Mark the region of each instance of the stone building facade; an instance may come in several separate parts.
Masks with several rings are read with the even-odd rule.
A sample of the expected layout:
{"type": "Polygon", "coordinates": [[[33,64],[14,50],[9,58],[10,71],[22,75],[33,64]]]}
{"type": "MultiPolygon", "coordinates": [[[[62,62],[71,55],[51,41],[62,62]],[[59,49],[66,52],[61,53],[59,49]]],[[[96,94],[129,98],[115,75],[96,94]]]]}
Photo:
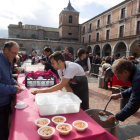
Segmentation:
{"type": "Polygon", "coordinates": [[[81,25],[81,40],[79,41],[83,42],[90,51],[92,51],[93,55],[105,56],[114,54],[118,56],[118,57],[125,56],[134,55],[135,57],[139,57],[140,55],[140,4],[140,0],[126,0],[121,3],[115,6],[91,19],[87,21],[81,25]]]}
{"type": "MultiPolygon", "coordinates": [[[[41,50],[47,45],[49,45],[52,49],[53,51],[60,50],[64,50],[65,47],[68,47],[71,53],[75,56],[79,48],[85,48],[85,45],[80,42],[79,43],[80,38],[79,34],[79,12],[78,12],[74,9],[69,0],[69,2],[66,8],[63,9],[59,15],[59,28],[53,28],[45,27],[34,25],[22,25],[22,22],[19,22],[18,25],[16,25],[10,24],[8,27],[9,35],[9,39],[6,40],[14,40],[18,43],[20,47],[20,51],[25,52],[28,54],[30,54],[33,50],[37,50],[38,53],[41,53],[41,50]]],[[[4,43],[1,43],[0,46],[2,49],[2,44],[4,43]]],[[[1,42],[4,39],[0,39],[1,42]]]]}
{"type": "MultiPolygon", "coordinates": [[[[23,25],[20,21],[18,25],[8,25],[9,33],[9,38],[13,39],[14,38],[18,38],[14,40],[17,40],[20,44],[21,50],[26,50],[28,54],[33,50],[36,49],[42,50],[40,49],[47,44],[52,46],[53,50],[62,49],[66,47],[70,47],[73,49],[73,53],[76,54],[76,50],[81,47],[84,48],[93,53],[93,55],[105,56],[114,54],[118,56],[126,56],[133,55],[137,57],[140,56],[139,52],[140,48],[140,0],[126,0],[121,3],[96,16],[82,24],[79,24],[79,13],[74,9],[69,0],[68,6],[62,10],[59,16],[59,28],[52,28],[33,25],[23,25]]],[[[1,39],[0,43],[3,44],[1,41],[4,39],[1,39]]]]}
{"type": "Polygon", "coordinates": [[[9,34],[9,38],[14,38],[29,39],[47,40],[49,39],[50,40],[58,40],[59,38],[59,30],[58,28],[54,28],[46,27],[35,25],[22,25],[22,22],[19,22],[18,25],[10,24],[8,27],[9,31],[8,29],[9,33],[7,34],[9,34]]]}

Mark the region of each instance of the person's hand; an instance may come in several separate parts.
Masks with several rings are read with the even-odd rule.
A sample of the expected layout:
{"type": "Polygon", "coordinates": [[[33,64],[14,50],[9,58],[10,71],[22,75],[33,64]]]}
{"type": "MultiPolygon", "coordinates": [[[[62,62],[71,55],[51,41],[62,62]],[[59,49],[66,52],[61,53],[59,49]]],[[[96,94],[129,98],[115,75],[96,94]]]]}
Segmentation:
{"type": "Polygon", "coordinates": [[[21,87],[15,86],[17,87],[17,91],[16,94],[18,94],[24,90],[25,89],[19,88],[21,87]]]}
{"type": "Polygon", "coordinates": [[[35,63],[38,63],[38,60],[35,60],[35,63]]]}
{"type": "Polygon", "coordinates": [[[117,93],[119,94],[113,94],[109,97],[114,100],[119,100],[117,99],[121,98],[121,93],[117,93]]]}
{"type": "Polygon", "coordinates": [[[18,72],[18,75],[21,71],[21,69],[20,71],[17,67],[15,70],[17,74],[18,72]]]}
{"type": "Polygon", "coordinates": [[[15,86],[20,87],[19,83],[17,82],[15,82],[15,86]]]}
{"type": "Polygon", "coordinates": [[[41,60],[40,62],[43,64],[45,64],[45,61],[41,60]]]}
{"type": "Polygon", "coordinates": [[[30,90],[33,95],[35,95],[41,91],[39,90],[30,90]]]}
{"type": "Polygon", "coordinates": [[[114,122],[116,121],[116,117],[114,115],[110,115],[110,117],[109,115],[105,122],[111,122],[109,123],[114,122]]]}
{"type": "Polygon", "coordinates": [[[87,71],[85,73],[87,77],[89,75],[89,71],[87,71]]]}
{"type": "Polygon", "coordinates": [[[45,93],[50,92],[46,89],[39,89],[41,90],[35,89],[31,89],[30,92],[34,95],[36,95],[38,93],[45,93]]]}

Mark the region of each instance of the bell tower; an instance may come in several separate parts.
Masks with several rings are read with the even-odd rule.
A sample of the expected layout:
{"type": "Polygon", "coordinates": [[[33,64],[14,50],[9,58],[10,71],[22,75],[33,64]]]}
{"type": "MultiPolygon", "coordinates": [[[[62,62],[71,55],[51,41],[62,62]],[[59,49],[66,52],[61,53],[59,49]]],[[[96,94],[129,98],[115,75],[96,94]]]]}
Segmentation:
{"type": "Polygon", "coordinates": [[[62,10],[60,14],[59,15],[59,38],[60,40],[64,40],[68,41],[69,40],[78,41],[79,37],[79,12],[76,11],[72,6],[70,0],[69,1],[68,6],[62,10]]]}

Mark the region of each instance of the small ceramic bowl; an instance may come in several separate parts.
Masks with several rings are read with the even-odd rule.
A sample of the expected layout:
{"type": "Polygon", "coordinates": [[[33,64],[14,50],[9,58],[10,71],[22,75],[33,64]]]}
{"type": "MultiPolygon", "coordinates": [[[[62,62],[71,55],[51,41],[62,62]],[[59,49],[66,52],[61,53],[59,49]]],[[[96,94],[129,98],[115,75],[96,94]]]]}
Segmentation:
{"type": "Polygon", "coordinates": [[[50,119],[44,118],[40,118],[36,120],[35,119],[35,124],[39,127],[48,126],[50,123],[50,119]]]}
{"type": "Polygon", "coordinates": [[[64,123],[66,120],[66,118],[62,116],[56,116],[52,118],[52,122],[56,125],[61,124],[59,123],[64,123]]]}
{"type": "Polygon", "coordinates": [[[73,125],[77,131],[83,131],[88,127],[88,123],[84,121],[80,120],[76,120],[78,121],[74,121],[73,124],[73,125]]]}
{"type": "Polygon", "coordinates": [[[66,123],[61,123],[57,125],[56,128],[59,132],[61,135],[68,135],[72,129],[72,126],[70,124],[66,123]]]}
{"type": "Polygon", "coordinates": [[[17,102],[15,106],[15,108],[20,109],[22,109],[26,107],[26,104],[22,101],[18,102],[17,102]]]}
{"type": "Polygon", "coordinates": [[[50,139],[53,135],[55,133],[55,129],[52,127],[48,126],[44,126],[38,129],[38,133],[42,139],[50,139]]]}

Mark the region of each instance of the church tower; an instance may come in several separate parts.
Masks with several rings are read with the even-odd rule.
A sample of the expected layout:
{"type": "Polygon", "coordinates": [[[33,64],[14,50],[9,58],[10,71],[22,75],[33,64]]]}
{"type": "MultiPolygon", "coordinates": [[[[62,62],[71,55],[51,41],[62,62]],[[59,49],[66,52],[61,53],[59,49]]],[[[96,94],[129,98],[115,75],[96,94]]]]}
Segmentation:
{"type": "Polygon", "coordinates": [[[59,15],[59,39],[62,40],[67,41],[69,40],[74,41],[78,41],[79,37],[79,12],[76,11],[72,6],[70,2],[70,0],[69,1],[68,6],[62,10],[60,14],[59,15]]]}

